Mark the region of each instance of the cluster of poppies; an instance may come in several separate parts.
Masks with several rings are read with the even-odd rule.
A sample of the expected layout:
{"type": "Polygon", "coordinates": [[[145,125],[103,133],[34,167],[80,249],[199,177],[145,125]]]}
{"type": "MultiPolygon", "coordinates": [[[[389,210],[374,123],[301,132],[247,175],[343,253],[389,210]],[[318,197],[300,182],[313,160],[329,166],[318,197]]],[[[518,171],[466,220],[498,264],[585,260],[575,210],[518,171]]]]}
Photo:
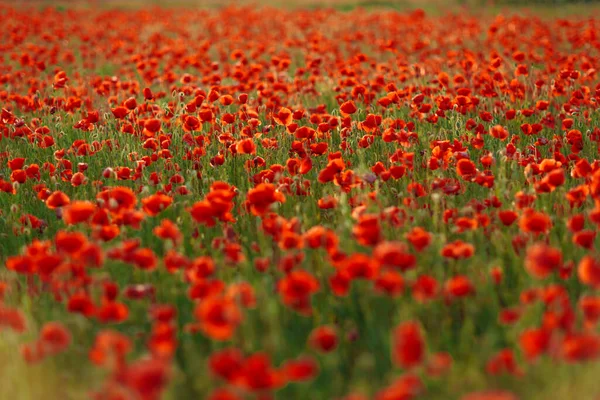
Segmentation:
{"type": "Polygon", "coordinates": [[[17,336],[25,362],[43,365],[49,357],[69,369],[72,360],[98,379],[84,382],[97,399],[203,398],[218,399],[320,398],[402,400],[438,395],[473,400],[514,400],[528,392],[528,373],[547,381],[554,379],[549,365],[593,362],[600,357],[600,264],[596,234],[600,221],[600,126],[597,111],[600,100],[600,39],[595,18],[540,19],[533,16],[427,16],[424,12],[303,10],[245,7],[213,9],[29,9],[0,6],[1,51],[7,61],[0,67],[0,334],[17,336]],[[479,384],[444,386],[475,367],[479,384]]]}

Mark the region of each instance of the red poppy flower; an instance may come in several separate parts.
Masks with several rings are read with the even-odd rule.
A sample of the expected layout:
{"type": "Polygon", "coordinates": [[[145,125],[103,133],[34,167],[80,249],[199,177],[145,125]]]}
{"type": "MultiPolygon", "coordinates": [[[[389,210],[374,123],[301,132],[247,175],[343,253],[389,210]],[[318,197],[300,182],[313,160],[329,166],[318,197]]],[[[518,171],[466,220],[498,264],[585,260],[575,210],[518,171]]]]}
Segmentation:
{"type": "Polygon", "coordinates": [[[71,342],[71,335],[64,325],[58,322],[49,322],[44,325],[40,332],[40,341],[43,347],[45,355],[53,355],[62,352],[68,348],[71,342]]]}
{"type": "Polygon", "coordinates": [[[70,225],[89,221],[92,216],[96,211],[96,205],[88,201],[74,201],[63,210],[63,219],[66,223],[70,225]]]}
{"type": "Polygon", "coordinates": [[[283,303],[291,307],[302,314],[309,314],[313,311],[310,302],[312,295],[318,291],[320,286],[318,281],[309,272],[302,270],[294,270],[285,277],[280,280],[278,284],[278,290],[282,298],[283,303]]]}
{"type": "Polygon", "coordinates": [[[196,317],[200,322],[200,327],[203,333],[212,339],[221,341],[228,340],[232,337],[242,320],[242,314],[234,300],[226,297],[218,296],[210,296],[197,305],[194,313],[196,317]]]}
{"type": "Polygon", "coordinates": [[[394,361],[400,366],[404,368],[412,368],[422,363],[425,356],[425,344],[422,336],[421,329],[417,323],[413,322],[406,322],[396,327],[393,333],[393,348],[392,353],[394,361]]]}
{"type": "Polygon", "coordinates": [[[54,191],[46,200],[46,206],[51,209],[59,208],[62,207],[66,206],[70,204],[70,198],[64,193],[60,191],[54,191]]]}
{"type": "Polygon", "coordinates": [[[338,336],[336,331],[334,328],[327,326],[322,326],[314,329],[311,333],[309,339],[309,343],[311,347],[321,352],[326,353],[333,351],[337,347],[338,343],[338,336]]]}
{"type": "Polygon", "coordinates": [[[528,272],[535,277],[541,279],[545,278],[562,266],[562,252],[558,249],[549,246],[543,243],[537,243],[530,246],[527,251],[525,262],[525,267],[528,272]]]}
{"type": "Polygon", "coordinates": [[[253,215],[260,216],[265,214],[273,203],[278,202],[283,203],[285,202],[285,198],[284,194],[278,191],[273,184],[267,183],[261,183],[254,188],[249,190],[247,196],[247,203],[249,208],[253,215]]]}
{"type": "Polygon", "coordinates": [[[587,285],[589,285],[595,288],[600,288],[600,263],[590,256],[584,256],[579,263],[578,268],[578,275],[581,282],[587,285]]]}
{"type": "Polygon", "coordinates": [[[143,209],[148,215],[154,216],[163,211],[170,206],[173,200],[170,196],[163,194],[158,193],[142,199],[142,203],[143,209]]]}

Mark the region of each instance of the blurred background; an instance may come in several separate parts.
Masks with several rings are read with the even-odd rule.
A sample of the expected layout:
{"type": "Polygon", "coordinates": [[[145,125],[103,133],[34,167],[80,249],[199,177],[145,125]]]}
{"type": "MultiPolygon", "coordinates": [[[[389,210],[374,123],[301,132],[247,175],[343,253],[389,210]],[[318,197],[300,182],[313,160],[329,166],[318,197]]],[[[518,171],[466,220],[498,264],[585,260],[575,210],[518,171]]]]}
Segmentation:
{"type": "Polygon", "coordinates": [[[442,6],[455,4],[470,5],[487,5],[491,6],[504,4],[517,5],[525,5],[529,4],[544,5],[560,5],[576,3],[598,3],[600,0],[14,0],[12,1],[0,1],[2,3],[8,5],[47,4],[45,5],[63,4],[128,5],[126,4],[145,5],[161,5],[168,6],[174,4],[178,4],[201,5],[205,4],[224,5],[233,5],[243,3],[265,4],[283,6],[297,6],[306,5],[327,7],[343,4],[353,5],[398,7],[403,6],[434,5],[442,6]]]}
{"type": "Polygon", "coordinates": [[[460,7],[466,7],[481,10],[495,10],[505,7],[517,8],[521,7],[551,10],[558,14],[562,12],[571,13],[574,9],[583,14],[589,11],[595,11],[600,5],[600,0],[20,0],[4,1],[0,0],[0,3],[15,6],[32,6],[69,8],[73,7],[124,8],[136,8],[145,6],[178,7],[219,7],[231,5],[252,5],[297,8],[332,8],[340,10],[351,10],[359,7],[367,9],[383,8],[401,10],[420,8],[428,12],[445,11],[460,7]]]}

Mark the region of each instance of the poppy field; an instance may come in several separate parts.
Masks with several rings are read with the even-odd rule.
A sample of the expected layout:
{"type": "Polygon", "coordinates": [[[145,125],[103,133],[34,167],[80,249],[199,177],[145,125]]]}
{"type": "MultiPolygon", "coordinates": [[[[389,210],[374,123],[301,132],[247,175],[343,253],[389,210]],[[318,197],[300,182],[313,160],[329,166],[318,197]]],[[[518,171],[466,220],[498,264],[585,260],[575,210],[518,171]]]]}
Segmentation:
{"type": "Polygon", "coordinates": [[[543,16],[515,11],[481,14],[465,11],[434,14],[422,10],[307,8],[276,8],[267,6],[90,8],[1,5],[0,104],[0,399],[72,399],[125,400],[180,399],[241,400],[293,399],[384,400],[439,399],[443,400],[600,399],[600,259],[597,232],[600,222],[600,53],[599,20],[589,15],[543,16]]]}

